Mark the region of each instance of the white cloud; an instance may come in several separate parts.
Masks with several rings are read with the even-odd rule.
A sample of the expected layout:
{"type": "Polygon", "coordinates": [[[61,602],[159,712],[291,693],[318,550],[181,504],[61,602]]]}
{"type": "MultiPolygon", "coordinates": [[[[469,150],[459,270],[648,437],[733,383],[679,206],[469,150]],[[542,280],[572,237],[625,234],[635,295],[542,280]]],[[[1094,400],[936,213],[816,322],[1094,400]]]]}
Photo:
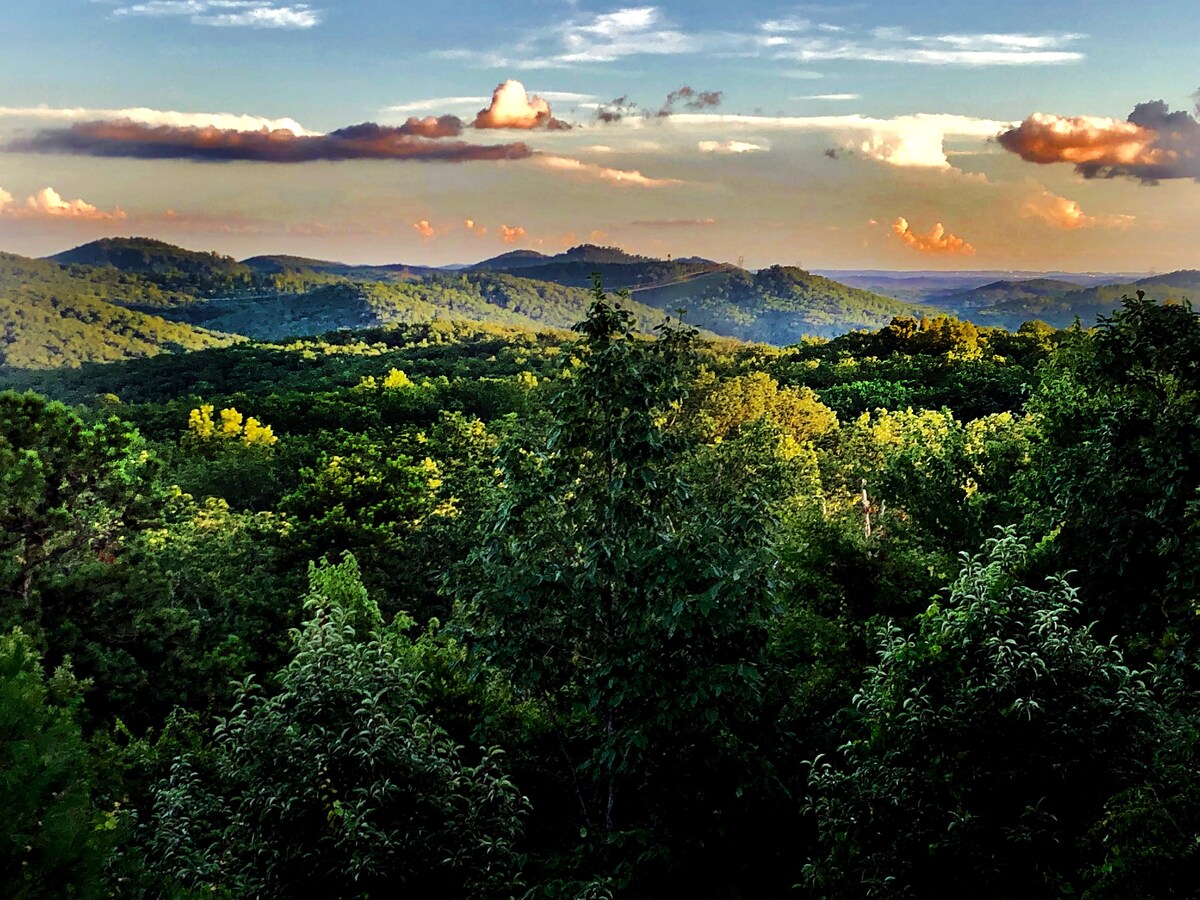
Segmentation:
{"type": "Polygon", "coordinates": [[[944,142],[951,138],[986,140],[1009,128],[1012,123],[961,116],[937,114],[917,114],[884,119],[858,115],[777,117],[721,114],[687,113],[672,116],[672,125],[702,128],[718,128],[726,132],[739,128],[752,129],[757,132],[773,130],[827,132],[833,134],[844,149],[852,149],[878,161],[901,167],[950,168],[944,142]]]}
{"type": "Polygon", "coordinates": [[[826,101],[853,101],[862,99],[862,95],[857,93],[828,93],[824,94],[805,95],[791,98],[795,100],[826,101]]]}
{"type": "Polygon", "coordinates": [[[708,140],[698,142],[697,148],[702,152],[709,153],[718,153],[739,154],[764,151],[769,149],[761,144],[739,141],[727,141],[723,142],[708,140]]]}
{"type": "Polygon", "coordinates": [[[218,27],[241,27],[287,29],[305,29],[314,27],[321,23],[321,12],[304,3],[287,5],[278,4],[270,0],[146,0],[146,2],[116,7],[113,12],[114,16],[184,17],[194,24],[218,27]]]}
{"type": "Polygon", "coordinates": [[[128,120],[152,126],[193,127],[211,127],[224,130],[257,131],[265,128],[272,131],[287,130],[299,135],[317,136],[321,133],[306,129],[293,118],[272,118],[243,114],[219,113],[190,113],[142,108],[55,108],[41,106],[37,107],[0,107],[0,117],[64,121],[128,120]]]}
{"type": "Polygon", "coordinates": [[[781,31],[778,22],[768,21],[760,26],[759,44],[772,50],[774,58],[802,61],[851,60],[932,65],[979,66],[1055,65],[1079,62],[1085,55],[1072,48],[1084,35],[1073,33],[1032,34],[1016,33],[940,34],[911,34],[902,28],[879,27],[857,36],[829,29],[781,31]]]}

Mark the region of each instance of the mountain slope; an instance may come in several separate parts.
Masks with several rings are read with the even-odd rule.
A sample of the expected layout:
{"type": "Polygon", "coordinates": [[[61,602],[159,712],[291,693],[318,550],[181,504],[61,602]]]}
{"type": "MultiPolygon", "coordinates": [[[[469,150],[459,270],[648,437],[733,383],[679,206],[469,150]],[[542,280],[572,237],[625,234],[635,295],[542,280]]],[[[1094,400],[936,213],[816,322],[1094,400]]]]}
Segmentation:
{"type": "Polygon", "coordinates": [[[923,314],[932,311],[927,307],[918,307],[834,281],[797,268],[776,266],[753,273],[734,268],[699,276],[692,281],[657,288],[634,291],[633,296],[640,302],[670,311],[685,309],[685,320],[695,326],[746,340],[782,345],[796,342],[805,336],[830,337],[848,330],[886,325],[894,316],[923,314]]]}
{"type": "Polygon", "coordinates": [[[148,300],[165,296],[159,290],[108,270],[76,268],[66,269],[52,262],[0,253],[0,366],[20,368],[48,368],[147,356],[170,350],[190,350],[229,344],[234,339],[110,303],[114,293],[148,300]]]}
{"type": "Polygon", "coordinates": [[[122,272],[136,274],[165,289],[205,295],[247,289],[253,286],[253,270],[230,257],[215,253],[188,250],[159,240],[134,238],[107,238],[91,242],[52,256],[49,260],[65,266],[84,266],[115,269],[122,272]]]}

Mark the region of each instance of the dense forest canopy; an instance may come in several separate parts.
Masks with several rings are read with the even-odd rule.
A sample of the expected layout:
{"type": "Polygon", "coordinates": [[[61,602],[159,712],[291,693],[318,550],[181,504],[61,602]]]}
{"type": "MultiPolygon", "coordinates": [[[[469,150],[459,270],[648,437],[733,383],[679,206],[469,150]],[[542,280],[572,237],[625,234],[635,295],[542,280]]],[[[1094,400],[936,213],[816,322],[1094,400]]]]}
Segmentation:
{"type": "MultiPolygon", "coordinates": [[[[595,288],[572,330],[535,330],[534,303],[560,324],[577,310],[571,290],[543,283],[506,325],[436,319],[37,372],[8,369],[0,399],[0,691],[3,711],[5,880],[21,896],[289,896],[313,890],[361,898],[404,887],[449,896],[543,897],[1190,896],[1200,847],[1196,557],[1200,322],[1189,306],[1133,297],[1093,329],[1030,323],[1013,332],[935,315],[893,317],[885,327],[778,347],[714,339],[595,288]]],[[[797,269],[732,280],[728,291],[760,298],[810,283],[797,269]]],[[[506,291],[511,275],[439,275],[447,297],[506,291]]],[[[406,288],[376,283],[378,305],[406,288]]]]}

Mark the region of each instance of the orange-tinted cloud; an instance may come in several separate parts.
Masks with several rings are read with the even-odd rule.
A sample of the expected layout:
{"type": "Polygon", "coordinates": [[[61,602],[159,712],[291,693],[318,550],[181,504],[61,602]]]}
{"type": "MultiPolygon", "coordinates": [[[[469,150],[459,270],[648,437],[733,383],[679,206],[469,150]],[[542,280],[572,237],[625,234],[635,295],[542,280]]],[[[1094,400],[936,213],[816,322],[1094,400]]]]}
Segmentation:
{"type": "Polygon", "coordinates": [[[1039,219],[1055,227],[1068,230],[1096,227],[1127,227],[1135,222],[1135,217],[1130,215],[1090,215],[1085,213],[1077,202],[1044,190],[1027,199],[1022,208],[1022,215],[1039,219]]]}
{"type": "Polygon", "coordinates": [[[612,168],[567,157],[539,154],[535,158],[543,165],[549,168],[564,171],[573,172],[596,179],[633,186],[650,187],[660,187],[681,183],[675,179],[659,179],[646,176],[637,170],[625,170],[612,168]]]}
{"type": "Polygon", "coordinates": [[[488,232],[488,227],[477,224],[475,220],[471,218],[466,218],[464,221],[464,227],[469,231],[479,236],[486,236],[488,232]]]}
{"type": "Polygon", "coordinates": [[[521,226],[512,226],[501,224],[501,236],[504,243],[515,243],[526,236],[527,232],[525,228],[521,226]]]}
{"type": "Polygon", "coordinates": [[[34,219],[62,219],[96,221],[119,221],[127,219],[127,215],[119,206],[110,211],[103,210],[81,199],[66,200],[51,187],[46,187],[31,196],[22,204],[16,203],[12,195],[0,188],[0,216],[11,218],[34,219]]]}
{"type": "Polygon", "coordinates": [[[45,130],[30,138],[11,142],[5,149],[15,152],[60,153],[97,157],[123,157],[145,159],[184,159],[201,162],[248,161],[291,164],[318,161],[337,161],[361,159],[460,162],[476,160],[524,159],[534,154],[524,142],[495,145],[478,145],[465,142],[429,139],[428,134],[447,132],[453,124],[444,119],[410,120],[402,126],[385,126],[366,122],[322,135],[298,135],[288,130],[242,131],[209,127],[151,126],[126,120],[75,124],[69,128],[45,130]]]}
{"type": "Polygon", "coordinates": [[[521,82],[509,79],[496,87],[489,106],[479,111],[472,124],[478,129],[506,129],[529,130],[543,128],[550,130],[567,130],[571,128],[570,124],[554,118],[548,102],[536,95],[530,96],[521,82]]]}
{"type": "Polygon", "coordinates": [[[907,245],[923,253],[939,255],[973,255],[976,249],[963,239],[947,232],[941,222],[936,223],[930,231],[924,234],[914,232],[905,217],[898,217],[892,225],[892,231],[907,245]]]}
{"type": "Polygon", "coordinates": [[[412,224],[413,229],[418,233],[422,240],[430,240],[435,236],[436,230],[426,218],[412,224]]]}
{"type": "Polygon", "coordinates": [[[1038,112],[997,137],[999,144],[1029,162],[1044,164],[1067,162],[1074,165],[1077,172],[1087,178],[1133,177],[1149,184],[1166,179],[1189,178],[1200,180],[1200,122],[1187,112],[1171,112],[1162,100],[1137,105],[1126,121],[1090,116],[1065,117],[1038,112]]]}

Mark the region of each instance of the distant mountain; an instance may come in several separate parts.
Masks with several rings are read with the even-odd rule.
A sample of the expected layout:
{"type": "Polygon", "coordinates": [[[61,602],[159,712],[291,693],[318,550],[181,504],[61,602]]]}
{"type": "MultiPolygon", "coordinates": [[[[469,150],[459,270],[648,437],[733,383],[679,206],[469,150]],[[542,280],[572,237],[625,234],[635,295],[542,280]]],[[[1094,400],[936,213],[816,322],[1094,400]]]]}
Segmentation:
{"type": "Polygon", "coordinates": [[[674,285],[633,291],[635,300],[668,311],[683,308],[685,322],[720,334],[781,345],[794,343],[805,336],[833,336],[856,328],[873,328],[888,324],[894,316],[927,314],[933,309],[907,304],[881,295],[848,286],[798,268],[774,266],[754,273],[728,266],[674,285]]]}
{"type": "Polygon", "coordinates": [[[0,253],[0,367],[33,368],[75,367],[88,362],[98,362],[153,355],[165,351],[198,349],[229,344],[235,339],[123,307],[111,302],[115,295],[154,304],[179,299],[133,276],[108,269],[76,267],[65,268],[53,262],[0,253]]]}
{"type": "Polygon", "coordinates": [[[576,287],[590,287],[596,274],[600,276],[605,288],[612,290],[641,288],[672,283],[726,268],[721,264],[695,257],[684,260],[664,260],[627,253],[619,248],[585,244],[574,247],[560,254],[549,256],[533,251],[523,250],[501,255],[469,267],[467,271],[518,272],[521,276],[576,287]]]}
{"type": "Polygon", "coordinates": [[[1075,283],[1056,279],[1032,279],[1022,281],[1002,280],[989,283],[975,288],[934,294],[928,297],[926,302],[941,307],[945,307],[958,311],[966,311],[983,307],[995,306],[999,304],[1042,301],[1048,298],[1057,298],[1083,291],[1083,287],[1075,283]]]}
{"type": "Polygon", "coordinates": [[[362,281],[393,281],[409,279],[415,276],[440,272],[441,268],[405,264],[361,265],[284,255],[255,256],[242,262],[259,276],[283,276],[302,279],[314,275],[362,281]]]}

